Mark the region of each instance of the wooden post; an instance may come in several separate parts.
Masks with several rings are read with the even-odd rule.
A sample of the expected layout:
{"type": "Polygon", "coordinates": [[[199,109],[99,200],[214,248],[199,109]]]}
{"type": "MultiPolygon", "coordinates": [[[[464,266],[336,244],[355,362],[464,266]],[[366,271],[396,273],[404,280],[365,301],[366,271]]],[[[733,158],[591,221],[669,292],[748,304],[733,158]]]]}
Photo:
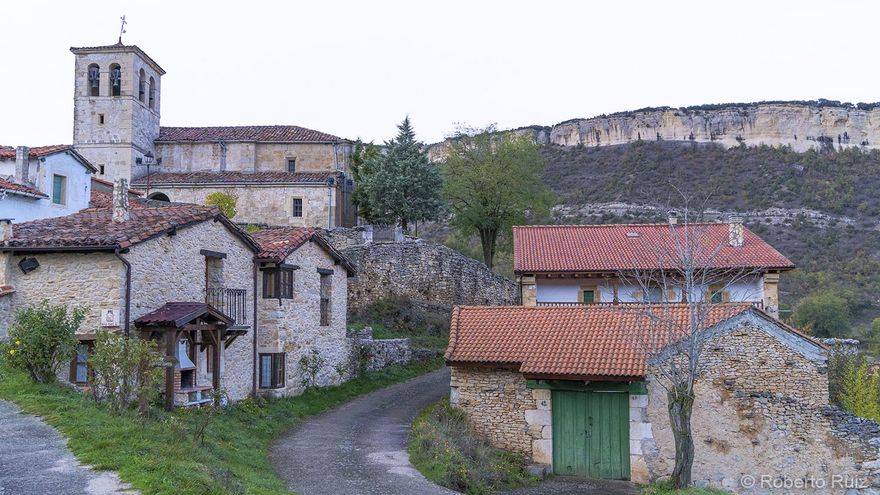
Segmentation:
{"type": "Polygon", "coordinates": [[[221,329],[218,328],[213,331],[215,336],[214,340],[215,344],[212,349],[214,361],[213,376],[213,380],[212,385],[215,391],[215,392],[220,390],[220,373],[221,339],[221,329]]]}
{"type": "Polygon", "coordinates": [[[165,409],[170,412],[174,406],[174,378],[176,357],[176,335],[177,333],[175,329],[168,329],[165,333],[166,344],[165,381],[165,409]]]}

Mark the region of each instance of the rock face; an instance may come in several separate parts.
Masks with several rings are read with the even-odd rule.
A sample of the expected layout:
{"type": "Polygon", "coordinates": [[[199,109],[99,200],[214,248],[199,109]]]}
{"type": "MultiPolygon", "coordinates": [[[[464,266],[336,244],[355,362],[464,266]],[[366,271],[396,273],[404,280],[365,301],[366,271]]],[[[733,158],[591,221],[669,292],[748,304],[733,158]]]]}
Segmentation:
{"type": "MultiPolygon", "coordinates": [[[[508,131],[519,135],[531,133],[538,144],[599,146],[624,144],[639,140],[657,140],[714,142],[730,147],[740,145],[789,145],[796,151],[832,146],[880,148],[880,108],[874,104],[850,104],[820,100],[816,102],[778,102],[712,105],[682,108],[654,108],[566,121],[550,127],[534,126],[508,131]]],[[[432,159],[441,159],[448,150],[448,141],[429,146],[429,153],[432,159]]]]}

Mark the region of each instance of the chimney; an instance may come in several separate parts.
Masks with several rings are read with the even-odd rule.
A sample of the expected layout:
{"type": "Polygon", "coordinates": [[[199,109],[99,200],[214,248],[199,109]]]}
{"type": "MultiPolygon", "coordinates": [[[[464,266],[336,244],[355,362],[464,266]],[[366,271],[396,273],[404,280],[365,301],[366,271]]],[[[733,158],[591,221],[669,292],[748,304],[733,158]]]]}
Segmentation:
{"type": "Polygon", "coordinates": [[[676,210],[670,210],[668,213],[668,223],[671,225],[677,225],[678,223],[678,214],[676,210]]]}
{"type": "Polygon", "coordinates": [[[128,181],[123,178],[118,178],[114,181],[113,192],[113,202],[112,221],[115,223],[120,223],[129,220],[130,216],[128,196],[128,181]]]}
{"type": "Polygon", "coordinates": [[[15,174],[15,180],[20,183],[25,183],[29,182],[29,148],[25,146],[18,146],[16,149],[15,174]]]}
{"type": "Polygon", "coordinates": [[[12,240],[13,236],[13,228],[12,219],[5,218],[0,220],[0,242],[12,240]]]}
{"type": "Polygon", "coordinates": [[[732,247],[742,247],[744,242],[743,225],[743,221],[742,217],[733,215],[729,219],[729,245],[732,247]]]}

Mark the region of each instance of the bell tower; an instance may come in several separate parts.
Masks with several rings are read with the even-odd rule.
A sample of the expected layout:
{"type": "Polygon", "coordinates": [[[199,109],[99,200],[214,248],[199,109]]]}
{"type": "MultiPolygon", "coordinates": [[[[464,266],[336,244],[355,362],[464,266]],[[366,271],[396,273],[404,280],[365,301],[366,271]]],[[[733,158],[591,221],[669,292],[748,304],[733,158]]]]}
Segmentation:
{"type": "Polygon", "coordinates": [[[76,149],[98,169],[98,177],[111,181],[121,178],[130,181],[146,173],[146,167],[139,165],[152,159],[155,154],[154,141],[158,138],[160,121],[161,77],[165,72],[158,64],[137,46],[122,44],[121,39],[117,44],[92,47],[73,47],[69,50],[75,55],[74,113],[73,142],[76,149]]]}

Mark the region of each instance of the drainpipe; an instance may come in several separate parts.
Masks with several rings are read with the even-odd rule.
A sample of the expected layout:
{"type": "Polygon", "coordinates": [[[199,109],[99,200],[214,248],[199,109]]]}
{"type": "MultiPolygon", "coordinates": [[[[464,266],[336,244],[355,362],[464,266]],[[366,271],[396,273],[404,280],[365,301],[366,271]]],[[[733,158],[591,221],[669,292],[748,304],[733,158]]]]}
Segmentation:
{"type": "Polygon", "coordinates": [[[333,178],[327,180],[328,188],[328,230],[333,228],[334,205],[333,204],[333,190],[335,182],[333,178]]]}
{"type": "Polygon", "coordinates": [[[120,253],[120,249],[117,247],[114,251],[114,255],[123,263],[126,269],[125,294],[125,308],[124,333],[126,337],[129,337],[130,331],[130,310],[131,288],[131,265],[120,253]]]}
{"type": "Polygon", "coordinates": [[[258,299],[257,295],[258,281],[258,263],[256,256],[253,262],[253,319],[252,324],[253,338],[252,363],[253,367],[252,374],[252,395],[255,399],[257,396],[257,378],[258,356],[257,347],[258,343],[257,334],[257,307],[258,299]]]}

